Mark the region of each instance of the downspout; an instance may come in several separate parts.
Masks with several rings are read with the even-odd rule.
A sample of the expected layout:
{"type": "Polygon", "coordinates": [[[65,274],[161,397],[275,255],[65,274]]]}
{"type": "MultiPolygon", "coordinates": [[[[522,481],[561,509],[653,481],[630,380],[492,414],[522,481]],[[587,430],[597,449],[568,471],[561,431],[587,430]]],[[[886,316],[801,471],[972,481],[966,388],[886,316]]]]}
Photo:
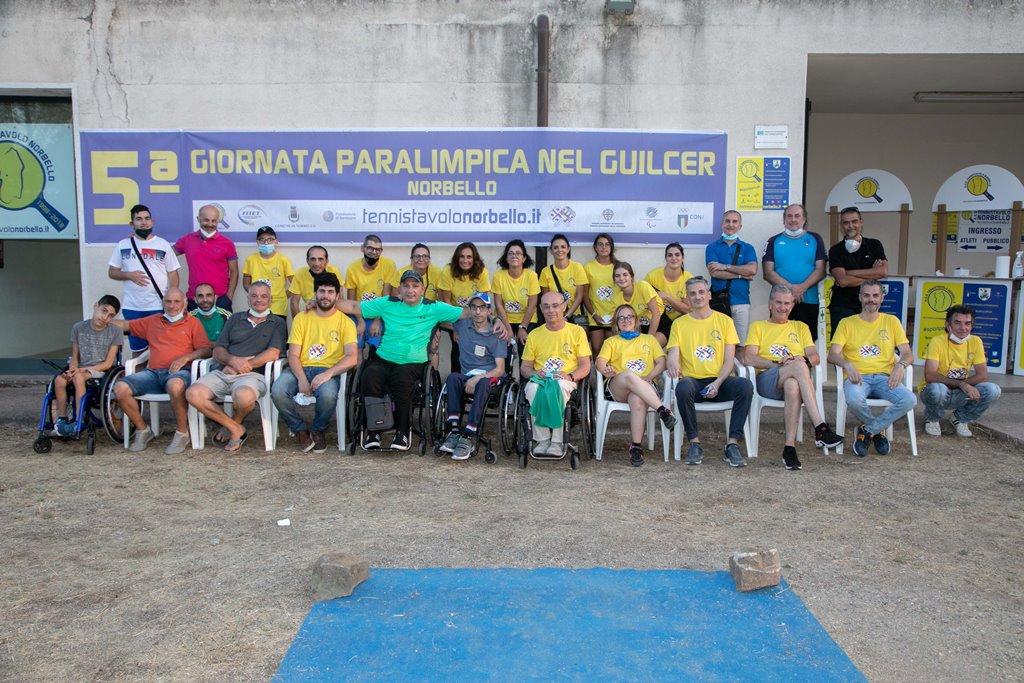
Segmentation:
{"type": "MultiPolygon", "coordinates": [[[[545,15],[541,14],[536,19],[537,34],[537,128],[548,127],[550,64],[549,58],[550,40],[550,19],[545,15]]],[[[539,273],[547,264],[547,248],[543,246],[535,246],[535,268],[539,273]]]]}

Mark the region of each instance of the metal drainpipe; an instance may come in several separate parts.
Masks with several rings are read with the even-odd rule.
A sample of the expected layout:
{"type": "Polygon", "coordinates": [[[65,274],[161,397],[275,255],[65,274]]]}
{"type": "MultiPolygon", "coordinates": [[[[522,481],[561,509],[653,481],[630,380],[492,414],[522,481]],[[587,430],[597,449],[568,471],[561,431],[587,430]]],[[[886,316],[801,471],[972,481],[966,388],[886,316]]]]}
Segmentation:
{"type": "MultiPolygon", "coordinates": [[[[548,16],[541,14],[536,18],[537,34],[537,127],[548,127],[550,64],[549,58],[550,38],[550,21],[548,16]]],[[[535,249],[535,268],[539,273],[547,264],[547,248],[538,245],[535,249]]]]}

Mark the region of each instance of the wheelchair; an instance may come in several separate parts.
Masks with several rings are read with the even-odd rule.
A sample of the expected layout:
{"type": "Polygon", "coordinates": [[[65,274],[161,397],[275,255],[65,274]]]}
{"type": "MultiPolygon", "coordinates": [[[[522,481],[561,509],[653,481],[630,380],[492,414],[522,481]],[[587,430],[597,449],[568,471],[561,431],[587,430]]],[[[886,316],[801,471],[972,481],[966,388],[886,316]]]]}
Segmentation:
{"type": "MultiPolygon", "coordinates": [[[[429,362],[424,362],[421,376],[414,390],[411,409],[410,424],[412,433],[419,437],[419,454],[425,456],[428,442],[433,447],[436,439],[433,433],[432,422],[442,386],[439,373],[429,362]]],[[[354,371],[360,382],[352,381],[349,385],[353,387],[350,396],[346,397],[350,411],[348,454],[354,455],[357,447],[365,442],[367,433],[365,404],[361,386],[362,362],[354,371]]],[[[392,450],[387,448],[380,448],[373,452],[392,450]]]]}
{"type": "Polygon", "coordinates": [[[563,460],[568,454],[571,470],[578,469],[582,457],[593,459],[595,452],[595,419],[593,390],[590,383],[591,379],[587,377],[579,382],[566,403],[563,421],[565,451],[560,455],[541,455],[532,453],[533,435],[532,422],[525,390],[528,380],[521,382],[518,387],[512,419],[514,449],[517,453],[520,468],[526,468],[530,459],[539,461],[552,460],[563,460]],[[574,437],[578,431],[579,445],[575,444],[574,437]]]}
{"type": "MultiPolygon", "coordinates": [[[[86,380],[86,395],[79,397],[74,395],[74,386],[68,385],[68,406],[58,406],[58,413],[67,416],[74,426],[74,433],[69,435],[56,434],[50,410],[56,399],[54,388],[55,377],[49,383],[42,403],[37,437],[33,443],[33,451],[44,455],[52,450],[54,440],[63,441],[80,441],[85,434],[86,454],[94,454],[98,428],[102,427],[114,443],[121,443],[122,437],[121,427],[123,416],[113,395],[113,384],[124,375],[124,366],[116,365],[101,377],[86,380]]],[[[65,369],[49,361],[45,361],[61,374],[65,369]]]]}

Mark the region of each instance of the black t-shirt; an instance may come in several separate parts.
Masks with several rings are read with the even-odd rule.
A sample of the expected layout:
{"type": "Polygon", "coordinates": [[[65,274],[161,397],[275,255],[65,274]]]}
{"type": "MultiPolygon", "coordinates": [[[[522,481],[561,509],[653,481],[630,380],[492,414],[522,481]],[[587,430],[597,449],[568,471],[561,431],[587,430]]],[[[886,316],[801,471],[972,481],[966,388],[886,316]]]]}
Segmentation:
{"type": "MultiPolygon", "coordinates": [[[[878,240],[862,236],[861,246],[857,251],[852,253],[848,252],[845,246],[845,240],[832,246],[829,251],[829,272],[838,267],[847,270],[859,270],[872,268],[876,260],[887,260],[882,243],[878,240]]],[[[830,306],[836,306],[861,311],[861,306],[859,300],[859,286],[845,287],[833,285],[830,306]]]]}

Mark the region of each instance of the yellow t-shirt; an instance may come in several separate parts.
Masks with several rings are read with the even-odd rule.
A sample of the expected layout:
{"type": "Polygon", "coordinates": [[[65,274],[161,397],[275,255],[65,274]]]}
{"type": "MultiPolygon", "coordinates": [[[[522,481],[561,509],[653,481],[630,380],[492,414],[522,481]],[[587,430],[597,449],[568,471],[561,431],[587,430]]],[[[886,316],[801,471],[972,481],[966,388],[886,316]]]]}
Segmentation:
{"type": "Polygon", "coordinates": [[[492,292],[501,296],[505,312],[509,323],[522,323],[529,301],[529,297],[539,295],[540,290],[538,276],[534,271],[525,268],[518,279],[513,279],[506,269],[497,271],[493,279],[492,292]]]}
{"type": "Polygon", "coordinates": [[[791,320],[784,324],[775,324],[768,320],[760,320],[751,323],[746,341],[747,346],[753,345],[758,347],[758,355],[773,362],[790,356],[801,357],[806,356],[805,349],[814,345],[809,329],[804,322],[791,320]]]}
{"type": "Polygon", "coordinates": [[[354,295],[349,298],[360,302],[373,300],[382,296],[385,284],[390,283],[395,274],[396,267],[393,261],[385,257],[381,257],[372,270],[368,272],[364,269],[362,258],[350,264],[347,270],[344,285],[347,290],[354,290],[354,295]]]}
{"type": "Polygon", "coordinates": [[[717,377],[723,366],[725,348],[727,344],[735,345],[740,342],[732,319],[714,310],[707,319],[697,319],[690,315],[681,316],[672,325],[666,348],[679,347],[680,375],[698,379],[717,377]]]}
{"type": "Polygon", "coordinates": [[[329,368],[344,359],[344,345],[356,343],[356,328],[350,317],[335,309],[330,316],[322,317],[313,310],[301,313],[294,318],[288,341],[288,345],[295,344],[299,346],[299,360],[304,367],[318,367],[329,368]]]}
{"type": "Polygon", "coordinates": [[[581,327],[571,323],[566,323],[563,328],[557,331],[551,331],[544,324],[529,333],[522,358],[533,363],[536,371],[542,371],[547,375],[555,372],[572,373],[579,367],[579,357],[590,357],[592,353],[589,344],[586,331],[581,327]]]}
{"type": "MultiPolygon", "coordinates": [[[[555,269],[563,296],[570,310],[575,302],[577,286],[588,284],[588,277],[582,265],[574,261],[570,261],[568,267],[563,270],[555,269]]],[[[558,291],[552,273],[552,266],[547,266],[539,274],[539,285],[543,291],[558,291]]]]}
{"type": "Polygon", "coordinates": [[[843,318],[831,340],[832,345],[839,344],[842,348],[844,358],[853,364],[861,374],[889,374],[895,365],[895,347],[909,342],[899,319],[894,316],[882,313],[873,323],[865,322],[859,315],[843,318]]]}
{"type": "Polygon", "coordinates": [[[295,275],[291,262],[288,258],[276,250],[270,258],[264,258],[258,253],[250,254],[246,259],[243,266],[243,276],[250,276],[253,282],[261,279],[270,281],[272,297],[271,312],[278,315],[286,315],[288,310],[288,299],[285,281],[295,275]]]}
{"type": "MultiPolygon", "coordinates": [[[[695,276],[683,269],[680,278],[674,282],[670,282],[666,279],[663,267],[659,267],[652,270],[645,276],[644,280],[652,285],[656,291],[665,292],[674,297],[680,299],[685,299],[686,295],[686,281],[695,276]]],[[[682,313],[674,309],[669,302],[666,301],[664,310],[670,319],[674,320],[679,317],[682,313]]]]}
{"type": "MultiPolygon", "coordinates": [[[[302,266],[296,273],[288,289],[288,295],[298,294],[302,300],[303,306],[310,301],[315,300],[315,292],[313,288],[313,276],[310,271],[308,266],[302,266]]],[[[335,274],[342,283],[342,277],[337,267],[329,263],[325,268],[325,272],[329,272],[335,274]]],[[[339,296],[343,294],[343,292],[339,292],[339,296]]],[[[299,311],[303,310],[302,306],[299,311]]]]}
{"type": "MultiPolygon", "coordinates": [[[[613,276],[614,264],[601,264],[596,259],[590,261],[583,266],[588,279],[588,297],[597,316],[611,316],[615,308],[611,301],[615,293],[615,288],[613,276]]],[[[611,325],[612,321],[594,320],[592,315],[591,320],[595,325],[606,326],[611,325]]]]}
{"type": "Polygon", "coordinates": [[[949,338],[947,333],[941,336],[933,337],[929,342],[925,355],[925,359],[938,361],[937,373],[952,380],[966,380],[970,375],[972,368],[976,365],[988,363],[982,340],[978,336],[970,335],[964,344],[955,344],[949,338]]]}
{"type": "Polygon", "coordinates": [[[443,268],[437,290],[451,292],[451,304],[460,306],[464,308],[469,305],[469,298],[474,292],[491,292],[489,271],[484,267],[480,275],[475,279],[453,277],[450,263],[443,268]]]}
{"type": "MultiPolygon", "coordinates": [[[[424,298],[431,301],[438,301],[437,291],[441,278],[441,269],[432,264],[428,266],[426,275],[424,278],[424,298]]],[[[404,268],[396,270],[390,282],[392,289],[392,294],[396,295],[400,286],[400,277],[408,270],[416,270],[411,264],[404,268]]]]}
{"type": "Polygon", "coordinates": [[[634,292],[631,300],[627,301],[622,290],[616,287],[612,302],[613,311],[620,305],[627,303],[633,306],[637,313],[640,325],[646,326],[651,324],[652,312],[649,306],[651,299],[655,299],[657,308],[660,314],[664,314],[666,306],[652,285],[645,281],[634,281],[634,292]]]}
{"type": "Polygon", "coordinates": [[[599,358],[604,358],[617,373],[629,370],[642,377],[649,375],[657,359],[666,356],[663,350],[656,338],[649,334],[641,334],[637,337],[628,341],[620,335],[614,335],[605,340],[598,355],[599,358]]]}

